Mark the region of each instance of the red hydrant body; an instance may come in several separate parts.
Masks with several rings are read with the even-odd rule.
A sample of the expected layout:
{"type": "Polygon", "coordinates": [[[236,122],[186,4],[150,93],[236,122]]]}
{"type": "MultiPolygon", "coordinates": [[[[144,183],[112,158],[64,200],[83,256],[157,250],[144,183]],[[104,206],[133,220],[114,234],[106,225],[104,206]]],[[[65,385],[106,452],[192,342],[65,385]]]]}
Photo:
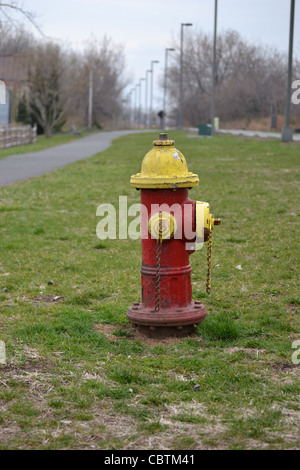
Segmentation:
{"type": "Polygon", "coordinates": [[[199,184],[198,176],[188,172],[185,160],[182,154],[174,148],[174,142],[167,139],[165,134],[160,134],[160,140],[154,142],[154,150],[149,152],[144,159],[141,173],[133,176],[130,183],[141,191],[141,220],[142,254],[141,282],[142,286],[142,302],[133,304],[127,311],[127,315],[133,324],[155,329],[159,327],[170,328],[180,331],[185,327],[195,325],[204,319],[207,313],[203,303],[192,300],[191,266],[189,260],[190,255],[195,251],[197,234],[201,231],[204,239],[205,225],[204,221],[197,220],[197,202],[188,198],[188,189],[199,184]]]}

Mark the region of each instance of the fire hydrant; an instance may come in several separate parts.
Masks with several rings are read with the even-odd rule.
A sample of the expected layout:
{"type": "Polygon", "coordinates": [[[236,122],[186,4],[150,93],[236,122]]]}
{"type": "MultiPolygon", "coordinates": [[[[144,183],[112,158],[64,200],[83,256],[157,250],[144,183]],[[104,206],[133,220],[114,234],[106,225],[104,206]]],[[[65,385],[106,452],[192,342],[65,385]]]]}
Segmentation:
{"type": "Polygon", "coordinates": [[[197,244],[208,241],[208,263],[207,292],[210,293],[210,268],[212,233],[214,226],[219,224],[220,220],[213,217],[210,212],[208,203],[194,201],[188,198],[188,190],[198,185],[199,181],[198,175],[189,172],[184,155],[174,147],[175,142],[168,139],[167,134],[160,134],[159,139],[153,142],[154,148],[146,154],[142,163],[141,173],[132,176],[130,182],[134,188],[141,190],[141,222],[142,256],[141,281],[142,289],[142,302],[133,304],[127,311],[127,316],[133,324],[143,330],[179,336],[187,334],[200,322],[205,318],[207,312],[203,304],[199,301],[192,301],[191,266],[189,262],[189,257],[197,248],[197,244]]]}

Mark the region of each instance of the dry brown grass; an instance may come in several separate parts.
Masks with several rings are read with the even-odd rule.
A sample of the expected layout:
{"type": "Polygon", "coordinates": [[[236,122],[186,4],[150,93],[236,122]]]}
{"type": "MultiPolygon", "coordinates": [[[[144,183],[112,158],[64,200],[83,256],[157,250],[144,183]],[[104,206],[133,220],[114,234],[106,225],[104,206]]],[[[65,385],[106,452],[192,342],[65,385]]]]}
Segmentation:
{"type": "MultiPolygon", "coordinates": [[[[221,122],[221,129],[237,129],[259,131],[271,131],[271,118],[266,116],[265,118],[255,119],[250,120],[246,118],[242,119],[224,122],[221,122]]],[[[272,130],[280,132],[285,122],[285,118],[282,114],[277,117],[277,129],[272,129],[272,130]]],[[[291,126],[295,129],[300,129],[300,118],[291,118],[291,126]]]]}

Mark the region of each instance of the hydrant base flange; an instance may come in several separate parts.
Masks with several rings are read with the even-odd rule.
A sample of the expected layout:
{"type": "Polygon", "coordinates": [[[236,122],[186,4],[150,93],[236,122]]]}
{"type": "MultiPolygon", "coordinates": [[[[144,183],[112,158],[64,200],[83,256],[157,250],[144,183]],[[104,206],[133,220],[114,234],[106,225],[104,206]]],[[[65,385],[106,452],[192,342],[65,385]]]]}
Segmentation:
{"type": "Polygon", "coordinates": [[[136,330],[140,332],[143,336],[154,339],[158,340],[162,340],[172,338],[184,338],[191,335],[195,333],[195,325],[189,325],[177,327],[158,327],[139,325],[135,324],[134,326],[136,330]]]}
{"type": "Polygon", "coordinates": [[[161,310],[157,311],[146,308],[140,303],[133,304],[127,311],[127,317],[133,324],[151,327],[181,327],[191,325],[196,325],[206,318],[207,312],[202,302],[192,301],[188,306],[180,308],[174,308],[161,310]]]}

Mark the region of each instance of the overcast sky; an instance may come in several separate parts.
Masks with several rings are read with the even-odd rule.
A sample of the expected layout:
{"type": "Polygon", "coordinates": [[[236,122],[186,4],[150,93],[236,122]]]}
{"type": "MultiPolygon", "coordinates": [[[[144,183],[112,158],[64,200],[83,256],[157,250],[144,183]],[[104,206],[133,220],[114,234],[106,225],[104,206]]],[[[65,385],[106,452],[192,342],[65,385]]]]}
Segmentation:
{"type": "MultiPolygon", "coordinates": [[[[160,64],[156,65],[155,71],[156,77],[163,71],[165,48],[170,46],[171,40],[179,34],[180,24],[185,22],[193,23],[193,27],[208,32],[213,32],[214,0],[53,0],[49,1],[33,0],[23,0],[24,8],[37,12],[39,25],[47,36],[67,41],[75,48],[82,49],[83,41],[93,35],[100,38],[106,34],[116,42],[124,45],[128,73],[133,79],[131,87],[136,84],[150,66],[151,60],[159,60],[160,64]]],[[[288,42],[290,6],[290,0],[219,0],[218,29],[222,31],[229,29],[234,29],[240,32],[243,36],[256,43],[267,44],[288,52],[288,42]]],[[[300,0],[296,0],[295,29],[295,53],[300,57],[300,0]]],[[[155,93],[158,99],[160,91],[156,88],[155,93]]]]}

